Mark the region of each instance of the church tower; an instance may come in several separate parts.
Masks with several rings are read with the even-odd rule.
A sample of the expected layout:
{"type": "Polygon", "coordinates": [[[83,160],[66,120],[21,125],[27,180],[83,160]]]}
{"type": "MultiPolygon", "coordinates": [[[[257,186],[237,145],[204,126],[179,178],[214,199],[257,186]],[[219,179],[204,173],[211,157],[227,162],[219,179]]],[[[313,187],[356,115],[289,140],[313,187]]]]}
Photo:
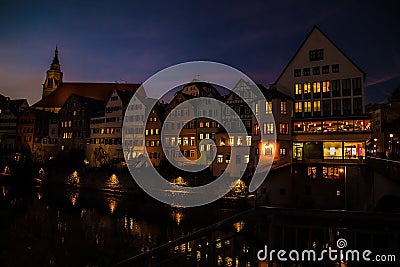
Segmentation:
{"type": "Polygon", "coordinates": [[[47,70],[46,77],[45,81],[43,85],[43,89],[42,98],[44,98],[54,91],[62,82],[63,74],[60,69],[60,66],[58,56],[58,50],[56,45],[55,54],[49,70],[47,70]]]}

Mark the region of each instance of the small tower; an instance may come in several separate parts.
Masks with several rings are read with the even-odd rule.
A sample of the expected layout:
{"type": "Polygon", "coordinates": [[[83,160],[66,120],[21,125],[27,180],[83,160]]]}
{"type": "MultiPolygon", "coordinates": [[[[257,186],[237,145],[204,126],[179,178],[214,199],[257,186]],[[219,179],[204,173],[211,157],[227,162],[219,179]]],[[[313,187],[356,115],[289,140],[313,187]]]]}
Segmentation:
{"type": "Polygon", "coordinates": [[[58,50],[56,45],[55,54],[49,70],[47,70],[46,77],[45,81],[43,85],[43,89],[42,98],[44,98],[54,91],[62,82],[63,74],[60,69],[60,66],[58,56],[58,50]]]}

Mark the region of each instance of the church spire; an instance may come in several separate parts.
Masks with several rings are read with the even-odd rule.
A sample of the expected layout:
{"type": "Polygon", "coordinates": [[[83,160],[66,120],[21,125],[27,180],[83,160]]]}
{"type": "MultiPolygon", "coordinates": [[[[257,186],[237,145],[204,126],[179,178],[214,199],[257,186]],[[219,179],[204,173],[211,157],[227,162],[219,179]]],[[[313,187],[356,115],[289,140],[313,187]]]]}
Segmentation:
{"type": "Polygon", "coordinates": [[[62,84],[63,73],[61,72],[59,60],[58,55],[58,48],[56,44],[56,46],[54,56],[49,70],[47,70],[46,75],[45,81],[43,85],[43,89],[42,98],[46,97],[48,95],[58,88],[58,86],[62,84]]]}
{"type": "Polygon", "coordinates": [[[60,70],[60,66],[58,56],[58,48],[56,44],[55,54],[52,62],[50,68],[52,70],[60,70]]]}

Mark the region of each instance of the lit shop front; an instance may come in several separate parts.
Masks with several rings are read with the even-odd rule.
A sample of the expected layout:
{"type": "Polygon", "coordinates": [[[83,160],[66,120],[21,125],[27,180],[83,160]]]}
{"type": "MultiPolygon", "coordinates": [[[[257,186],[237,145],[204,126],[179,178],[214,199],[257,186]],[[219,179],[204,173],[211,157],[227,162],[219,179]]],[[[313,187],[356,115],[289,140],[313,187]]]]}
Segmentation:
{"type": "Polygon", "coordinates": [[[366,155],[366,146],[365,141],[353,141],[349,142],[341,141],[324,141],[322,142],[293,142],[293,158],[296,160],[311,159],[315,160],[319,159],[326,160],[341,160],[345,159],[364,160],[366,155]]]}

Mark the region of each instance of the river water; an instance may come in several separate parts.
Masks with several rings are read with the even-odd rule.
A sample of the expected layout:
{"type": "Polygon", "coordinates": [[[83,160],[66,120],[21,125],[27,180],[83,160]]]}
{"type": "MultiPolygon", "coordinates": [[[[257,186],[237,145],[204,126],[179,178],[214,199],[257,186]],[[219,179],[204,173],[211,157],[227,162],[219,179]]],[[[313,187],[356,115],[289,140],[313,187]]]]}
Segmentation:
{"type": "Polygon", "coordinates": [[[0,184],[0,266],[109,266],[124,259],[144,252],[235,214],[242,209],[230,203],[226,204],[223,200],[201,207],[187,209],[169,206],[154,200],[143,193],[129,194],[123,190],[117,175],[106,175],[103,180],[105,181],[102,190],[83,188],[79,186],[83,178],[76,173],[72,172],[66,178],[64,184],[52,185],[46,184],[23,187],[5,183],[0,184]]]}

